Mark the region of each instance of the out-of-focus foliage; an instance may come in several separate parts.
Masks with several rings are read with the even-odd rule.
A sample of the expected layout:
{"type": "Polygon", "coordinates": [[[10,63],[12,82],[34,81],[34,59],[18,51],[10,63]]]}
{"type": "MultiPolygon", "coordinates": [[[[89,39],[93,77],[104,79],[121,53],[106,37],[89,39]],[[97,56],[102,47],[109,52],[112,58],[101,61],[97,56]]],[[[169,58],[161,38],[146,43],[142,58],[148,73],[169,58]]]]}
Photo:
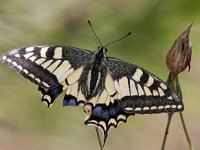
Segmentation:
{"type": "MultiPolygon", "coordinates": [[[[180,81],[184,98],[185,110],[184,115],[195,148],[200,149],[199,139],[200,137],[200,116],[199,109],[200,105],[199,98],[200,82],[199,78],[200,50],[199,38],[200,32],[200,1],[196,0],[170,0],[166,1],[156,0],[125,0],[121,1],[111,0],[110,1],[104,0],[99,1],[87,0],[55,0],[0,0],[0,54],[10,49],[27,45],[68,45],[92,50],[96,50],[98,43],[86,21],[90,19],[97,33],[101,40],[105,44],[122,36],[131,31],[133,35],[119,42],[109,46],[109,55],[115,57],[129,61],[143,67],[152,72],[164,80],[166,79],[168,72],[165,62],[165,57],[173,42],[177,37],[187,26],[193,22],[190,38],[193,44],[193,53],[190,73],[184,72],[180,77],[180,81]]],[[[94,128],[84,126],[83,122],[84,114],[81,107],[62,107],[62,101],[63,95],[59,97],[51,109],[47,109],[40,101],[40,96],[37,91],[37,87],[21,77],[6,67],[0,64],[0,149],[5,150],[34,150],[38,150],[49,149],[47,150],[85,149],[90,150],[99,148],[94,128]]],[[[157,115],[138,115],[130,118],[126,124],[122,124],[116,129],[111,130],[105,149],[113,150],[130,149],[145,149],[154,150],[160,148],[167,117],[166,113],[157,115]]],[[[188,149],[187,145],[178,115],[175,115],[171,126],[169,138],[167,142],[166,149],[184,150],[188,149]]]]}

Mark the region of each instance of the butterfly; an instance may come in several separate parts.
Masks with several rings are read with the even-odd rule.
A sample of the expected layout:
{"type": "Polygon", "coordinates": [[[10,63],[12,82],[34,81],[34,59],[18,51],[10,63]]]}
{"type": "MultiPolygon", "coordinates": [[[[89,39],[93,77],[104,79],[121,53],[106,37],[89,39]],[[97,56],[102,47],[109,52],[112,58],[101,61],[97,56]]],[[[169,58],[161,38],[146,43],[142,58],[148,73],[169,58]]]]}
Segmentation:
{"type": "Polygon", "coordinates": [[[120,122],[126,122],[129,116],[137,114],[151,114],[167,112],[176,112],[183,111],[184,107],[182,101],[172,89],[166,85],[166,83],[148,71],[134,64],[115,58],[107,56],[107,47],[101,44],[96,51],[92,51],[68,46],[31,46],[13,49],[0,56],[0,62],[6,65],[21,75],[37,85],[38,85],[38,89],[41,94],[41,100],[47,107],[51,107],[57,97],[65,90],[65,95],[63,101],[63,106],[82,106],[86,115],[85,124],[97,126],[103,131],[105,144],[110,128],[112,127],[116,128],[120,122]]]}

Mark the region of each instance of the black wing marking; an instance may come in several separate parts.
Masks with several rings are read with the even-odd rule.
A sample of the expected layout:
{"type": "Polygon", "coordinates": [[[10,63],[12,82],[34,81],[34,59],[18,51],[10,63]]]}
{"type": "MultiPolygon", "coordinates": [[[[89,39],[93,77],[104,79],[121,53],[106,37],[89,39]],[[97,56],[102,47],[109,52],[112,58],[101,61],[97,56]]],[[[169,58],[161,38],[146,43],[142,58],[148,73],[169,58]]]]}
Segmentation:
{"type": "Polygon", "coordinates": [[[40,86],[44,88],[54,88],[60,85],[66,78],[68,76],[75,70],[82,66],[85,62],[89,60],[93,53],[89,51],[77,48],[70,47],[66,46],[33,46],[31,47],[26,47],[15,49],[12,50],[0,56],[0,61],[8,66],[26,78],[40,86]]]}

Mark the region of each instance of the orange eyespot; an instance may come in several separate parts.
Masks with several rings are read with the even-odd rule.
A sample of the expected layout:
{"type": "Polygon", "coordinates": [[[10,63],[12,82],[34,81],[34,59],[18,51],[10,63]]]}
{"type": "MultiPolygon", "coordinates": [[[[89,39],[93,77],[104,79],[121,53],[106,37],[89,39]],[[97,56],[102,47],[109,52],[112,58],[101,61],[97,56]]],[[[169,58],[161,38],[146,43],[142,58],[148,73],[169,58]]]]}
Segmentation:
{"type": "Polygon", "coordinates": [[[92,107],[89,105],[85,105],[84,108],[84,112],[87,114],[85,115],[90,115],[91,113],[92,107]]]}

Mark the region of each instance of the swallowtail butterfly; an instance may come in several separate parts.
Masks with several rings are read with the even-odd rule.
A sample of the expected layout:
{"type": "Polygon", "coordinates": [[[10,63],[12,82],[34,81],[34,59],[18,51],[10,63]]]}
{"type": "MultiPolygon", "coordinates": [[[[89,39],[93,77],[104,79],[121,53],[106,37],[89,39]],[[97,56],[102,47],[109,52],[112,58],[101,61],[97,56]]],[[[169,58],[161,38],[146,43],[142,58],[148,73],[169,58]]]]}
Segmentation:
{"type": "Polygon", "coordinates": [[[125,123],[130,115],[141,114],[150,114],[166,112],[174,112],[183,111],[184,107],[182,101],[172,89],[167,86],[162,80],[146,70],[134,64],[115,58],[106,56],[107,50],[106,46],[100,46],[95,52],[83,49],[67,46],[31,46],[29,47],[25,47],[13,49],[0,56],[0,61],[26,78],[38,85],[38,89],[41,94],[41,101],[47,105],[47,107],[51,107],[55,99],[64,91],[66,91],[63,101],[63,106],[82,106],[84,111],[86,114],[85,125],[94,125],[102,129],[104,136],[104,143],[105,143],[110,127],[117,127],[120,121],[125,123]]]}

